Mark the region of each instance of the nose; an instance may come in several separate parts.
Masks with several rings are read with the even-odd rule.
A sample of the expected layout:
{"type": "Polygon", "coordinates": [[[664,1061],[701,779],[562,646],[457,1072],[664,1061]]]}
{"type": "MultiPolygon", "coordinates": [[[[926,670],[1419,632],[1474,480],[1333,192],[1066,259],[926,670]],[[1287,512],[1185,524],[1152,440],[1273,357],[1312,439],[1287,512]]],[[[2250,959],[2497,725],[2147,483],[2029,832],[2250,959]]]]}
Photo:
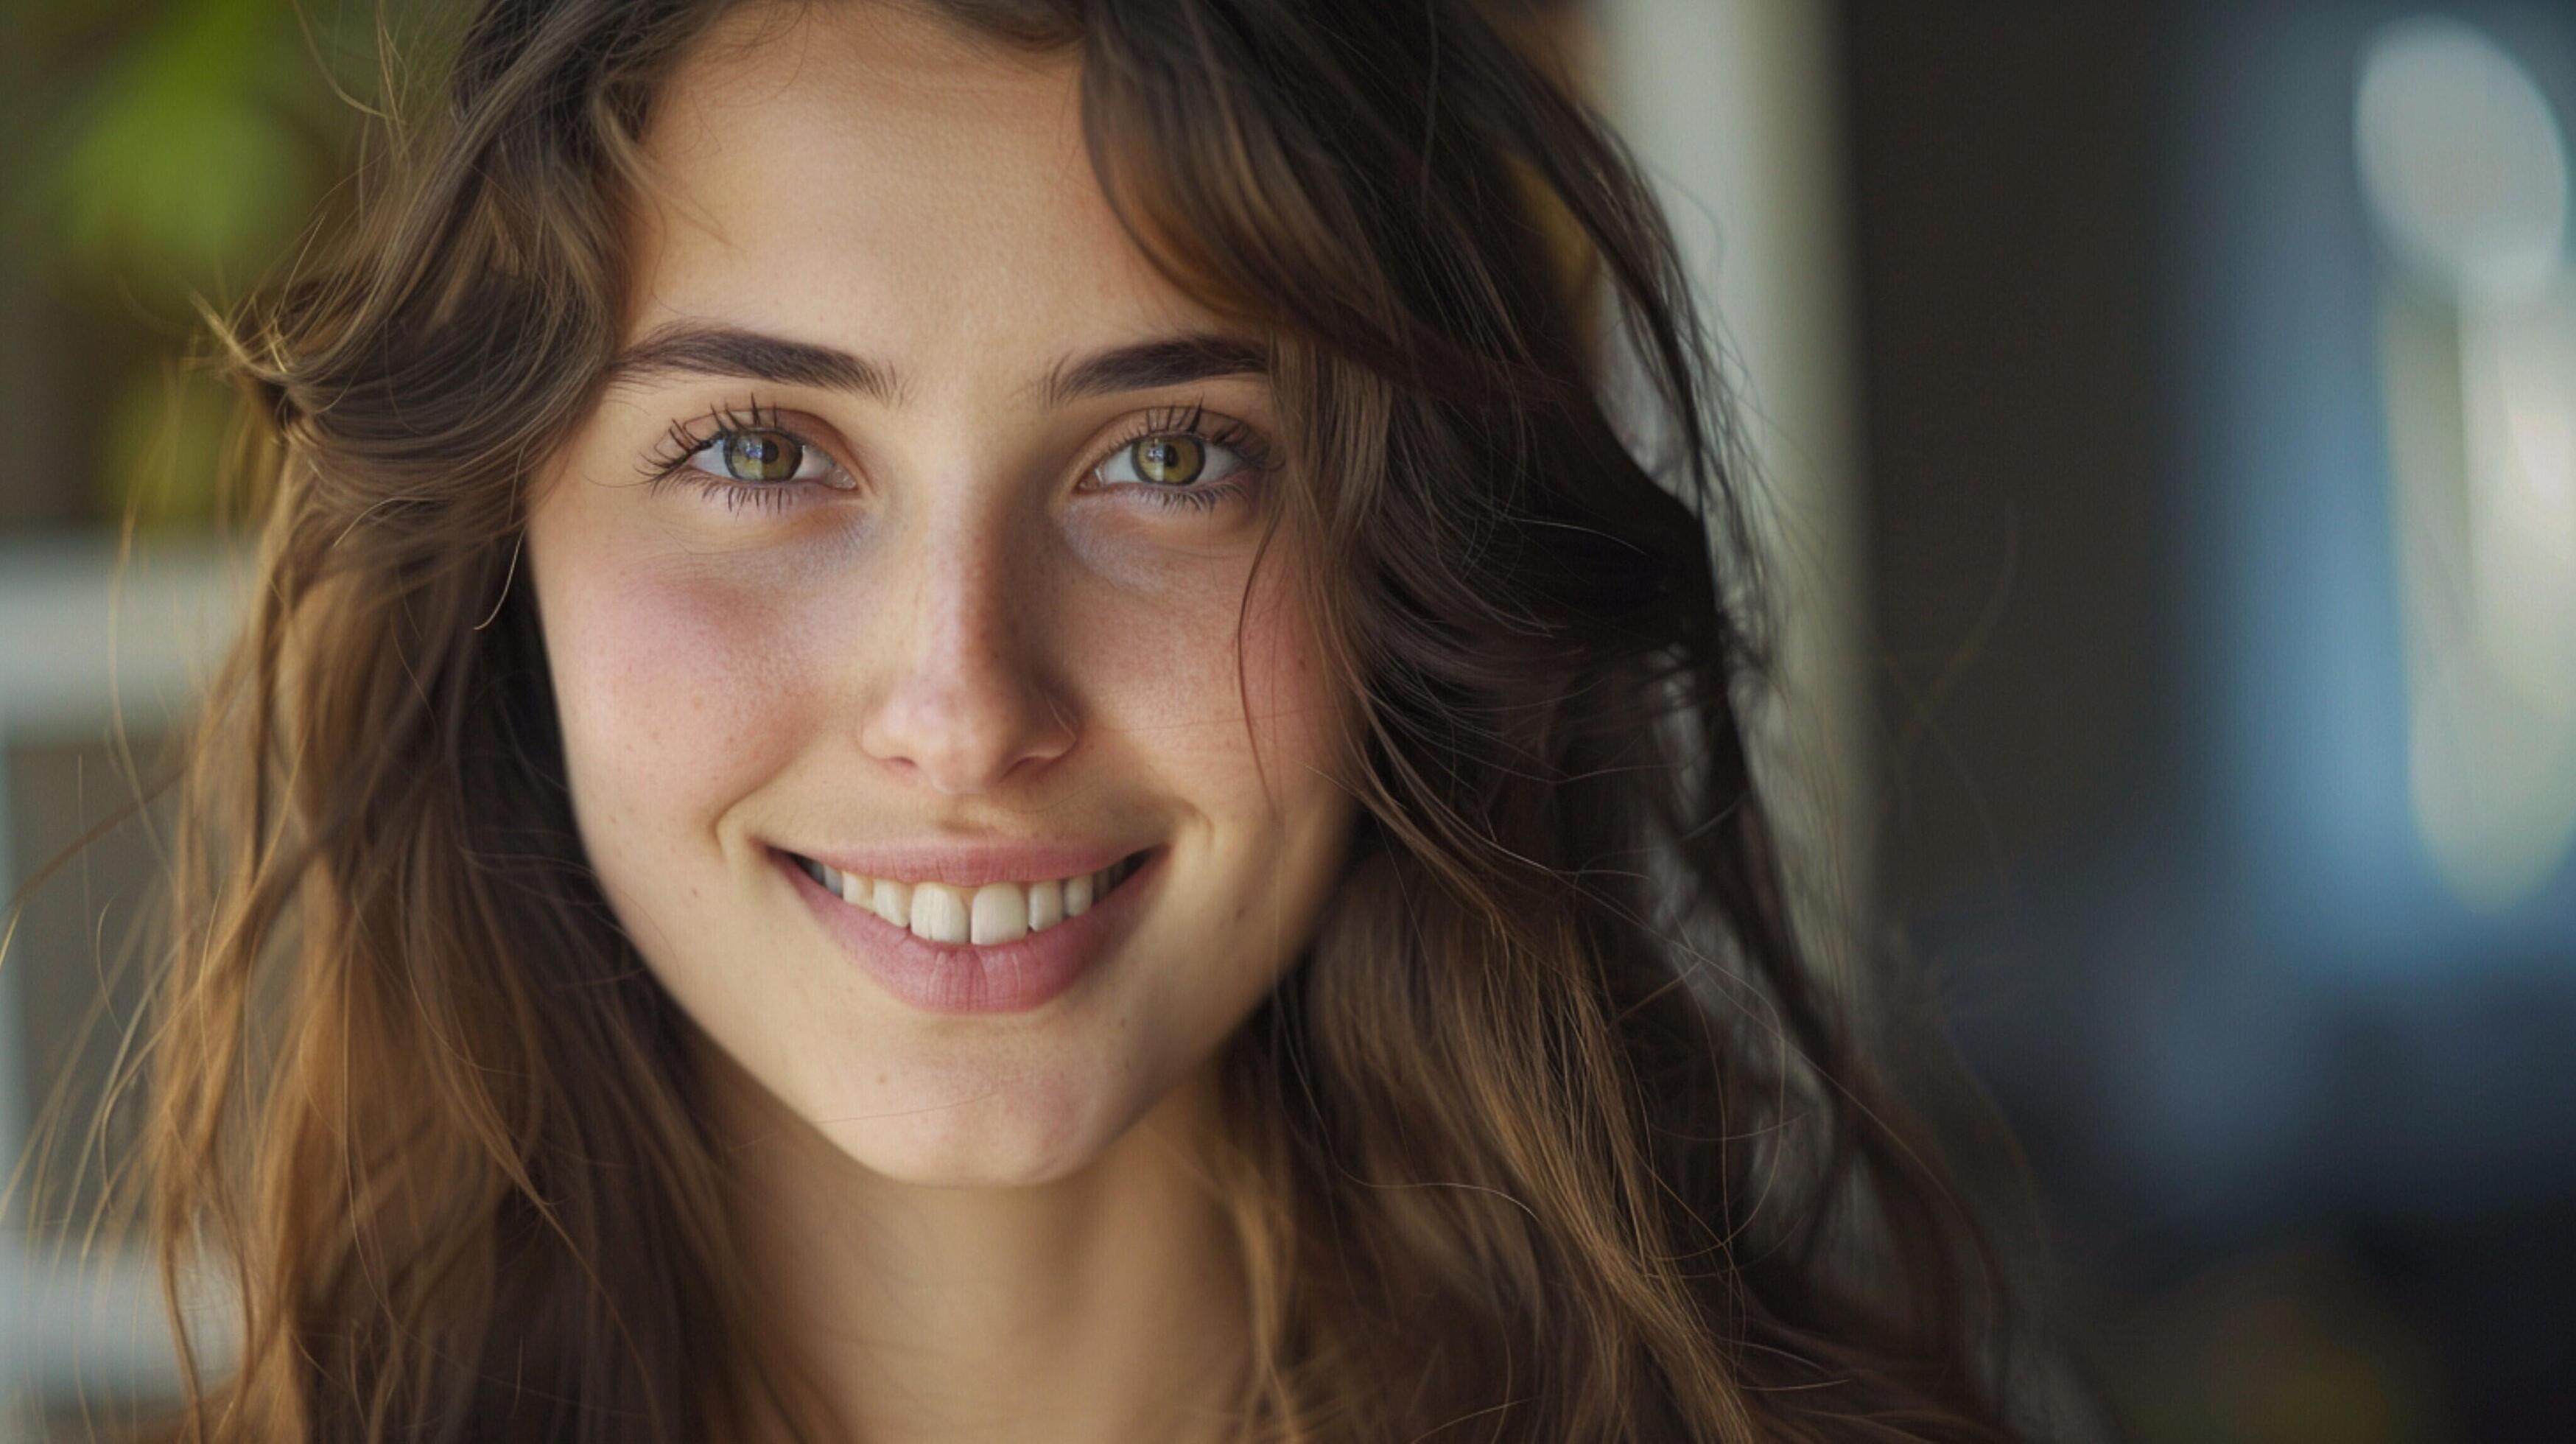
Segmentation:
{"type": "Polygon", "coordinates": [[[1044,620],[1026,561],[1012,556],[1004,519],[956,517],[926,524],[905,573],[910,601],[879,614],[899,630],[877,654],[887,659],[862,727],[860,742],[866,753],[944,794],[981,794],[1070,750],[1078,736],[1072,709],[1051,683],[1059,659],[1041,636],[1044,620]]]}

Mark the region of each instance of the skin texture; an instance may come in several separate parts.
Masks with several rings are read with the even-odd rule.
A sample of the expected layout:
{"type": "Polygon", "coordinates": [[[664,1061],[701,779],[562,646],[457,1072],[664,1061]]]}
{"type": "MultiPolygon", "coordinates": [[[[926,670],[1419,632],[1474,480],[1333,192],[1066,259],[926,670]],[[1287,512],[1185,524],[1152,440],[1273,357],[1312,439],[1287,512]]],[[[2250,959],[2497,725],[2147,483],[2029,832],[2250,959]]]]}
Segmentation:
{"type": "Polygon", "coordinates": [[[847,350],[894,375],[892,401],[839,388],[657,373],[620,379],[552,461],[531,503],[525,556],[544,623],[580,834],[618,918],[699,1032],[721,1131],[741,1166],[750,1250],[863,1438],[1183,1438],[1210,1435],[1246,1341],[1232,1239],[1205,1160],[1220,1142],[1212,1059],[1310,937],[1347,845],[1353,806],[1330,770],[1348,707],[1328,691],[1289,581],[1300,539],[1283,529],[1257,571],[1258,507],[1169,508],[1093,472],[1149,421],[1200,407],[1266,437],[1275,424],[1267,382],[1249,375],[1049,404],[1050,368],[1106,347],[1221,329],[1146,266],[1109,212],[1082,152],[1073,69],[1013,56],[891,7],[853,6],[734,16],[675,76],[646,147],[666,184],[640,212],[630,343],[675,322],[732,326],[847,350]],[[1023,1013],[945,1016],[906,1006],[841,954],[769,856],[770,843],[1073,838],[1168,844],[1167,874],[1132,936],[1064,994],[1023,1013]],[[757,405],[837,461],[850,485],[788,481],[785,495],[730,506],[701,471],[645,481],[716,422],[757,405]]]}

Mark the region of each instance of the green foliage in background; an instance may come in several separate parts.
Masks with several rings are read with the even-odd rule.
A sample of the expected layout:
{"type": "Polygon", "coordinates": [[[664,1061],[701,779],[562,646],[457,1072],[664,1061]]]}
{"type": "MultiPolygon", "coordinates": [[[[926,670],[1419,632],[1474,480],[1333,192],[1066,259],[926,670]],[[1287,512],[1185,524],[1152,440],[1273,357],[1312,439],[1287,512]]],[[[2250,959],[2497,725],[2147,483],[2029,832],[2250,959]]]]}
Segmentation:
{"type": "MultiPolygon", "coordinates": [[[[39,322],[78,331],[62,354],[104,373],[81,378],[83,392],[100,400],[90,481],[102,520],[122,515],[131,501],[146,525],[189,525],[206,517],[224,444],[224,395],[189,364],[202,350],[198,306],[224,309],[282,264],[347,172],[355,127],[384,100],[388,34],[416,36],[412,6],[331,0],[11,0],[5,60],[7,132],[25,139],[0,161],[6,185],[5,246],[51,300],[39,322]]],[[[462,0],[419,0],[420,8],[462,12],[462,0]]]]}
{"type": "Polygon", "coordinates": [[[79,107],[46,187],[57,255],[95,280],[114,275],[155,291],[165,285],[201,289],[244,277],[272,258],[312,206],[320,177],[311,146],[294,132],[272,92],[270,35],[279,16],[275,0],[207,0],[174,13],[139,39],[79,107]]]}

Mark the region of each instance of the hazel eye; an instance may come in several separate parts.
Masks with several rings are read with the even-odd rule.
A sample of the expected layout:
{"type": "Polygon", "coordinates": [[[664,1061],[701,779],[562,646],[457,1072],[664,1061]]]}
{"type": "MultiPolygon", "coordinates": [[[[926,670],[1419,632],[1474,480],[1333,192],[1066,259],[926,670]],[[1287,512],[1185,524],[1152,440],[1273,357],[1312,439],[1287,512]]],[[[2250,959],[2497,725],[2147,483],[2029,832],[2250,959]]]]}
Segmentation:
{"type": "Polygon", "coordinates": [[[1100,468],[1101,479],[1107,483],[1136,482],[1159,487],[1180,488],[1231,475],[1244,466],[1244,459],[1231,449],[1192,434],[1175,432],[1149,435],[1136,440],[1107,459],[1100,468]]]}
{"type": "Polygon", "coordinates": [[[830,469],[825,455],[787,432],[771,429],[726,430],[704,444],[691,457],[692,468],[737,482],[770,483],[801,479],[821,479],[830,469]]]}

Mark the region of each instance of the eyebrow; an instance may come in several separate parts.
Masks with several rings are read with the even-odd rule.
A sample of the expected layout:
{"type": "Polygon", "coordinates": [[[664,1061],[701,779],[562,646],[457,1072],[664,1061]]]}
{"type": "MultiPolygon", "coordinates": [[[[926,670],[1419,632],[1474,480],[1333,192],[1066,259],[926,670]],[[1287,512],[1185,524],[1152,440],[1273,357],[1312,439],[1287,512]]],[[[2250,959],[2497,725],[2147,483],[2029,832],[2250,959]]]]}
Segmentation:
{"type": "Polygon", "coordinates": [[[1075,361],[1061,361],[1049,370],[1039,388],[1046,405],[1053,407],[1081,398],[1182,385],[1195,382],[1235,376],[1268,376],[1271,370],[1267,348],[1247,340],[1202,333],[1106,349],[1075,361]]]}
{"type": "Polygon", "coordinates": [[[885,368],[838,349],[735,328],[676,324],[660,328],[612,360],[607,371],[611,383],[674,375],[729,377],[857,392],[893,406],[901,396],[895,377],[885,368]]]}
{"type": "MultiPolygon", "coordinates": [[[[717,376],[856,392],[890,406],[902,404],[903,386],[892,369],[840,349],[737,328],[680,324],[660,328],[612,360],[607,373],[612,383],[671,375],[717,376]]],[[[1050,409],[1082,398],[1161,388],[1235,376],[1269,376],[1271,369],[1267,348],[1250,340],[1215,334],[1191,334],[1108,348],[1080,358],[1060,358],[1041,378],[1037,391],[1050,409]]]]}

